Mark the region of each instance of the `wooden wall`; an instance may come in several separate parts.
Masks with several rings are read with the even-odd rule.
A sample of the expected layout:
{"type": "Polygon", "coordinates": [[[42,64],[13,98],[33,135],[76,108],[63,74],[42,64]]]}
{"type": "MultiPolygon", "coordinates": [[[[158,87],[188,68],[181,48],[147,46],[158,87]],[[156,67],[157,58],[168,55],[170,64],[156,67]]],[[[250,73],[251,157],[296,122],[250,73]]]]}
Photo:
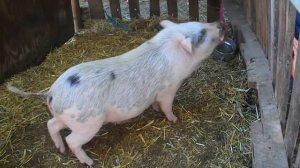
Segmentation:
{"type": "Polygon", "coordinates": [[[69,39],[74,33],[72,13],[71,4],[71,0],[28,0],[24,1],[16,0],[1,0],[0,3],[0,77],[0,84],[6,78],[17,72],[24,70],[29,66],[36,65],[43,61],[50,50],[60,45],[69,39]]]}
{"type": "Polygon", "coordinates": [[[282,130],[283,138],[288,161],[290,166],[300,167],[300,147],[298,143],[300,139],[298,138],[299,134],[300,120],[300,106],[299,102],[300,92],[300,51],[298,48],[298,54],[296,63],[294,80],[292,80],[291,69],[291,64],[294,60],[292,56],[294,55],[292,49],[294,37],[296,12],[295,6],[288,0],[283,1],[271,0],[237,0],[243,8],[246,18],[257,38],[268,60],[270,70],[272,74],[273,89],[282,130]],[[297,156],[295,162],[295,154],[297,152],[297,156]]]}

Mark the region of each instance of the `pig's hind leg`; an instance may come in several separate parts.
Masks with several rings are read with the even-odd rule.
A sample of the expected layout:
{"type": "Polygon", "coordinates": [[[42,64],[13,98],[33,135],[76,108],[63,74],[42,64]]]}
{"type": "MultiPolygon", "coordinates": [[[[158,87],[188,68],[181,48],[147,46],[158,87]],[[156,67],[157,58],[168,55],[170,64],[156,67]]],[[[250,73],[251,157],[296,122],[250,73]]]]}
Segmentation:
{"type": "Polygon", "coordinates": [[[99,119],[92,119],[84,122],[78,123],[71,123],[71,124],[67,126],[72,130],[71,134],[66,137],[66,141],[68,145],[71,150],[79,160],[82,163],[84,163],[90,166],[93,164],[93,160],[89,157],[87,155],[83,149],[82,150],[82,145],[86,144],[87,143],[94,137],[101,127],[104,121],[98,118],[99,119]]]}
{"type": "Polygon", "coordinates": [[[53,118],[49,120],[48,119],[47,125],[49,133],[56,147],[57,148],[58,148],[61,153],[64,153],[65,149],[64,142],[63,144],[62,138],[59,132],[62,129],[66,127],[66,125],[60,121],[58,119],[54,117],[55,118],[53,118]]]}

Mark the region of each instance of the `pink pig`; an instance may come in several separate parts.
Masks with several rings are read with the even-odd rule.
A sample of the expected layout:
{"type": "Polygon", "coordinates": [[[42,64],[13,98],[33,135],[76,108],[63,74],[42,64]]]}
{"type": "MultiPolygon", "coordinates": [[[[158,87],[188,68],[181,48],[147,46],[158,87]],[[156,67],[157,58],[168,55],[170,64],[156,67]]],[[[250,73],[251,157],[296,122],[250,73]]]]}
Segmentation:
{"type": "Polygon", "coordinates": [[[223,40],[224,36],[223,32],[219,23],[211,23],[189,22],[177,24],[168,20],[164,20],[159,23],[164,28],[152,38],[136,48],[121,55],[101,60],[83,63],[72,67],[62,74],[53,84],[47,92],[39,93],[34,93],[24,92],[9,84],[8,89],[13,92],[26,96],[34,95],[46,97],[48,106],[53,116],[48,122],[48,129],[51,137],[60,152],[64,152],[65,148],[59,131],[65,128],[69,128],[72,132],[66,137],[66,141],[69,147],[82,164],[92,165],[93,161],[85,152],[81,147],[91,140],[99,130],[103,124],[111,122],[119,122],[130,119],[139,115],[147,108],[151,105],[157,111],[162,111],[170,121],[176,122],[177,118],[172,111],[172,105],[175,94],[182,83],[192,72],[198,68],[203,60],[210,56],[216,46],[223,40]]]}

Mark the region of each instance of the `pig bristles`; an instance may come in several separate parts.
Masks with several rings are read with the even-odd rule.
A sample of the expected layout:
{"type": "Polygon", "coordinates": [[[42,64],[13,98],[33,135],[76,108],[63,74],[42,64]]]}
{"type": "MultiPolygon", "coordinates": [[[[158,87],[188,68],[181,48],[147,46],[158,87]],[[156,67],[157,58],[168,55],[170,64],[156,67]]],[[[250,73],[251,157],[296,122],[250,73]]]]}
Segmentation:
{"type": "Polygon", "coordinates": [[[45,92],[30,93],[32,92],[26,92],[22,90],[15,87],[15,85],[14,87],[10,81],[7,85],[7,89],[12,92],[17,94],[23,97],[34,96],[38,96],[47,97],[47,93],[49,93],[44,91],[48,89],[46,89],[42,90],[45,92]]]}

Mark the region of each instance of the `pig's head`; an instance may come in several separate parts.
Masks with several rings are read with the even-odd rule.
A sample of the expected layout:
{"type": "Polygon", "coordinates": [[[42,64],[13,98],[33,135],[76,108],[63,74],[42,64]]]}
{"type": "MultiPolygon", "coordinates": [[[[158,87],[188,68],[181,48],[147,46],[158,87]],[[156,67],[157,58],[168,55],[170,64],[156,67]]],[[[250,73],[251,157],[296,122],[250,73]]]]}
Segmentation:
{"type": "Polygon", "coordinates": [[[159,33],[157,38],[169,46],[173,46],[175,50],[179,52],[184,53],[199,60],[203,60],[211,54],[215,48],[224,38],[224,32],[222,28],[218,22],[210,23],[193,22],[179,23],[175,23],[168,20],[164,20],[159,23],[164,29],[159,33]]]}

